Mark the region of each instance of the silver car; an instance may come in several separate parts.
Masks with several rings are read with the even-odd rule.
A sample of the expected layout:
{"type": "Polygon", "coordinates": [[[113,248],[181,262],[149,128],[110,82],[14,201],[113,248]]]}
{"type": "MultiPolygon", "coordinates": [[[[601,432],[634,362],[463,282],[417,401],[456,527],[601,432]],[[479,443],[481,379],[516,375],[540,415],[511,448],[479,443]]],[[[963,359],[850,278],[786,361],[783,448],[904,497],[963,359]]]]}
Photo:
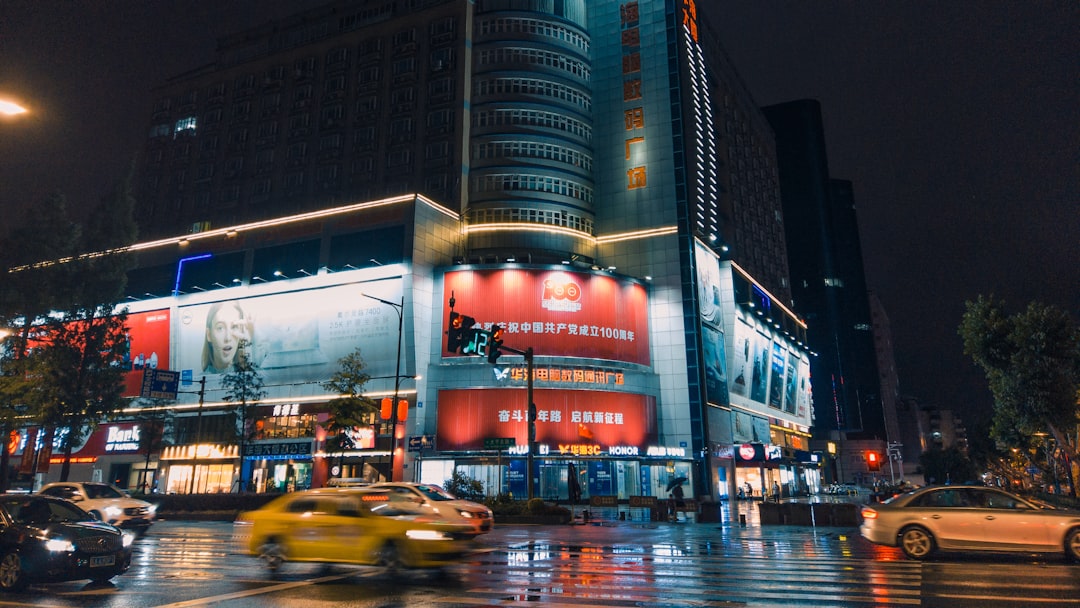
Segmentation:
{"type": "Polygon", "coordinates": [[[367,486],[367,488],[404,495],[428,513],[438,516],[448,521],[469,524],[476,535],[490,532],[493,528],[493,513],[487,506],[471,501],[459,499],[437,485],[406,482],[379,482],[367,486]]]}
{"type": "Polygon", "coordinates": [[[899,546],[908,558],[924,559],[939,551],[980,551],[1042,553],[1064,552],[1068,558],[1080,561],[1080,512],[1052,508],[991,487],[975,486],[931,486],[908,492],[880,504],[863,506],[860,534],[870,542],[890,546],[899,546]]]}
{"type": "Polygon", "coordinates": [[[56,482],[43,485],[37,494],[69,500],[99,519],[123,529],[131,529],[142,535],[152,525],[156,514],[156,505],[131,497],[124,491],[111,484],[96,482],[56,482]]]}

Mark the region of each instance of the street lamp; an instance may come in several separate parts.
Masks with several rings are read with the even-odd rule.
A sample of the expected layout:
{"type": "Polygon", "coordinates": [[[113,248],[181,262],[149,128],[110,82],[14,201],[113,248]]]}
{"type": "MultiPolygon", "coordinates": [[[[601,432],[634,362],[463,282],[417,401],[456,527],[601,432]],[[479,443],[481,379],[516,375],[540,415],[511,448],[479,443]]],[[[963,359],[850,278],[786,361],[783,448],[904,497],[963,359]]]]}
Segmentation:
{"type": "Polygon", "coordinates": [[[6,100],[0,99],[0,115],[11,116],[26,113],[28,110],[16,103],[6,100]]]}
{"type": "Polygon", "coordinates": [[[364,293],[359,293],[363,297],[368,298],[392,307],[398,315],[398,332],[396,364],[394,378],[394,388],[393,401],[391,409],[391,430],[390,471],[390,481],[395,481],[395,463],[398,444],[398,408],[399,388],[401,379],[401,355],[403,332],[404,295],[402,295],[401,302],[397,303],[364,293]]]}

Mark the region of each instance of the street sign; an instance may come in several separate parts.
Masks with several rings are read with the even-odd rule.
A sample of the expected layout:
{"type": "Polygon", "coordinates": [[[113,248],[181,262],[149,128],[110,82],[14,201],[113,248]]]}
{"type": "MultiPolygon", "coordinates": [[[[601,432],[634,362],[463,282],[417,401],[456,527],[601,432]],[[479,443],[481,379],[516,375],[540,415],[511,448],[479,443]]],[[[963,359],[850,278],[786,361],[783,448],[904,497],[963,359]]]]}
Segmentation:
{"type": "Polygon", "coordinates": [[[510,448],[516,446],[516,439],[513,437],[498,437],[494,438],[484,438],[484,449],[489,450],[500,450],[510,448]]]}
{"type": "Polygon", "coordinates": [[[144,372],[140,396],[144,398],[174,400],[177,398],[177,393],[180,375],[179,372],[159,369],[145,369],[144,372]]]}
{"type": "Polygon", "coordinates": [[[413,452],[417,452],[426,449],[433,449],[435,446],[435,435],[422,435],[418,436],[410,436],[408,439],[408,451],[413,452]]]}

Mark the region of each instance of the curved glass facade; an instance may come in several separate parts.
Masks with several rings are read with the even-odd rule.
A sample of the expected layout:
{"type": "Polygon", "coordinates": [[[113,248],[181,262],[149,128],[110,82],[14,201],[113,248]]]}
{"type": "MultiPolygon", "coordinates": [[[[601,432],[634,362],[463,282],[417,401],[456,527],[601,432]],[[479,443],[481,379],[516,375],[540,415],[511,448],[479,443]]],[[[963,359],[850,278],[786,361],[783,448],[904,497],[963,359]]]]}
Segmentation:
{"type": "MultiPolygon", "coordinates": [[[[590,39],[586,29],[586,10],[584,0],[504,0],[478,3],[473,58],[469,200],[465,218],[470,226],[511,222],[551,225],[591,235],[594,226],[593,139],[590,39]]],[[[529,246],[574,251],[581,241],[567,234],[549,233],[529,246]]],[[[522,233],[487,233],[482,246],[496,248],[522,245],[522,233]]]]}

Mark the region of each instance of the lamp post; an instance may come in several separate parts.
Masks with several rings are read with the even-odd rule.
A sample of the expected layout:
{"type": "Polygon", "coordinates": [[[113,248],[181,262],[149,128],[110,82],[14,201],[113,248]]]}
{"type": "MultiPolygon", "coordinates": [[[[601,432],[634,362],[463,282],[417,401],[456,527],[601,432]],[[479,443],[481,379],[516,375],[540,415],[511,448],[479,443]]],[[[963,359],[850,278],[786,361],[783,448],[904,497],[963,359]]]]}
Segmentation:
{"type": "Polygon", "coordinates": [[[361,293],[362,297],[368,298],[392,307],[398,315],[398,331],[396,364],[394,378],[394,391],[391,412],[391,439],[390,462],[390,481],[395,481],[395,467],[396,453],[398,446],[398,405],[399,389],[401,378],[401,355],[403,332],[404,294],[399,304],[369,294],[361,293]]]}

